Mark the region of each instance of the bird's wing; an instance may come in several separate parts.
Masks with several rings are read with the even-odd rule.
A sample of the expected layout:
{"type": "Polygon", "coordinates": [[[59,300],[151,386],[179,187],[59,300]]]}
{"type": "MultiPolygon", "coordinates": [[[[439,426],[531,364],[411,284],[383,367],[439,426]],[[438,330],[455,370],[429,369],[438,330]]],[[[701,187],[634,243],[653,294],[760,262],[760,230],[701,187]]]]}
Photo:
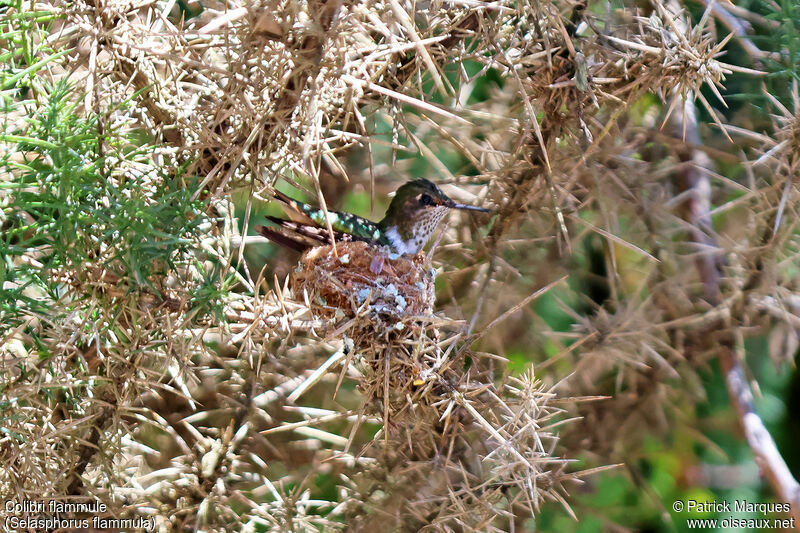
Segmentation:
{"type": "Polygon", "coordinates": [[[316,210],[307,204],[296,200],[277,190],[272,191],[272,195],[280,204],[287,216],[293,221],[308,224],[312,224],[312,218],[307,214],[316,210]]]}
{"type": "MultiPolygon", "coordinates": [[[[291,220],[285,220],[268,216],[267,218],[279,226],[304,235],[313,239],[321,244],[330,244],[325,214],[322,210],[299,201],[295,200],[287,195],[275,190],[272,195],[280,203],[291,220]],[[316,235],[319,229],[325,230],[324,240],[316,235]]],[[[352,240],[375,241],[388,245],[378,224],[358,216],[344,212],[328,211],[328,218],[337,241],[352,240]]]]}
{"type": "MultiPolygon", "coordinates": [[[[331,226],[335,233],[342,233],[350,235],[356,240],[371,241],[378,241],[382,234],[378,224],[353,214],[341,212],[329,212],[328,216],[331,226]]],[[[327,228],[325,216],[321,211],[308,214],[314,223],[323,228],[327,228]]]]}
{"type": "MultiPolygon", "coordinates": [[[[378,225],[371,221],[349,213],[332,211],[328,211],[328,218],[334,231],[351,234],[361,240],[376,240],[380,234],[378,225]]],[[[294,222],[327,228],[327,225],[324,212],[320,209],[294,199],[279,191],[275,190],[272,195],[282,206],[288,217],[294,222]]]]}
{"type": "MultiPolygon", "coordinates": [[[[276,228],[257,225],[256,229],[260,234],[276,243],[301,252],[313,247],[331,244],[330,234],[327,229],[319,226],[286,220],[271,216],[265,217],[275,224],[276,228]]],[[[337,242],[351,241],[355,238],[350,234],[334,230],[334,236],[337,242]]]]}

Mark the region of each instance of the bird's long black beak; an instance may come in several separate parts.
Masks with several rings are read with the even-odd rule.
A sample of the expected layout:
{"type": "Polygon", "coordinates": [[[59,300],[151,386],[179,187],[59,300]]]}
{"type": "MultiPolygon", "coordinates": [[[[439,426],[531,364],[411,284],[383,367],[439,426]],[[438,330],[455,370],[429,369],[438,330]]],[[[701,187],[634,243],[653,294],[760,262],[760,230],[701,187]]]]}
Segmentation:
{"type": "Polygon", "coordinates": [[[492,210],[490,209],[469,205],[465,204],[461,204],[453,202],[448,206],[452,209],[456,209],[467,210],[482,212],[492,212],[492,210]]]}

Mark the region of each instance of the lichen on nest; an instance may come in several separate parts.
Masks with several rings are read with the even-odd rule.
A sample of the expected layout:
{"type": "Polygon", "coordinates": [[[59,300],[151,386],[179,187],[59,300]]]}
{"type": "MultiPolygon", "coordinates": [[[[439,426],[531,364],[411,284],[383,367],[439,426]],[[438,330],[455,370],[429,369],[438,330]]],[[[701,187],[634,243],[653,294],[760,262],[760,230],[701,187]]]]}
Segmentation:
{"type": "Polygon", "coordinates": [[[336,243],[336,254],[332,246],[317,247],[305,252],[291,276],[292,287],[296,298],[307,298],[309,307],[318,315],[332,317],[341,316],[354,317],[361,314],[374,318],[400,320],[432,313],[435,299],[434,286],[434,272],[426,263],[424,255],[402,256],[387,255],[381,250],[363,241],[336,243]]]}

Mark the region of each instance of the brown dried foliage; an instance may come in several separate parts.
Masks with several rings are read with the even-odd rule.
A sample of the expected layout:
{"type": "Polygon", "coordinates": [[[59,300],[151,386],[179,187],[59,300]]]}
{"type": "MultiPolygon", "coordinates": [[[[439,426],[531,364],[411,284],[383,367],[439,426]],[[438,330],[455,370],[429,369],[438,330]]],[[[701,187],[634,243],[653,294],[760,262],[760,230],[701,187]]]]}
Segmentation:
{"type": "MultiPolygon", "coordinates": [[[[712,8],[694,25],[674,1],[597,16],[579,2],[359,2],[282,0],[277,2],[206,3],[200,16],[183,18],[173,2],[34,2],[64,16],[50,31],[53,43],[75,50],[43,77],[71,76],[83,89],[84,112],[146,132],[163,143],[152,158],[153,166],[187,165],[203,182],[194,191],[214,216],[206,234],[190,236],[197,250],[194,266],[153,276],[148,288],[120,276],[113,262],[69,266],[53,273],[69,290],[52,299],[52,311],[0,336],[3,392],[16,405],[0,442],[0,495],[5,499],[101,499],[113,515],[154,517],[165,530],[373,530],[379,528],[481,531],[519,530],[544,502],[555,501],[571,512],[569,493],[586,473],[570,469],[567,458],[588,455],[598,466],[625,460],[637,453],[642,436],[661,433],[676,423],[674,407],[703,396],[698,373],[716,353],[721,338],[738,349],[746,333],[780,332],[779,347],[797,337],[800,315],[792,262],[796,260],[798,112],[775,102],[777,117],[767,135],[729,124],[700,90],[718,91],[728,73],[745,70],[716,58],[725,43],[711,31],[712,8]],[[373,274],[371,253],[362,242],[316,251],[302,259],[290,285],[251,276],[234,212],[233,194],[246,190],[246,213],[282,179],[312,190],[326,210],[324,189],[347,182],[373,186],[374,194],[393,191],[420,158],[464,201],[496,205],[496,215],[464,220],[443,232],[433,264],[423,257],[387,259],[385,272],[373,274]],[[213,256],[238,283],[224,292],[221,316],[197,316],[190,303],[213,256]],[[693,117],[695,98],[728,136],[746,135],[753,165],[715,137],[693,117]],[[551,327],[529,304],[552,288],[572,331],[551,327]],[[744,210],[747,224],[714,230],[709,206],[722,199],[715,212],[744,210]],[[514,377],[504,356],[522,348],[537,367],[514,377]],[[747,168],[747,181],[715,175],[708,157],[747,168]],[[477,78],[490,71],[503,82],[485,86],[489,97],[469,99],[477,78]],[[323,500],[314,482],[324,478],[336,484],[337,498],[323,500]],[[439,312],[432,312],[433,267],[442,281],[439,312]],[[593,254],[601,258],[604,279],[579,263],[593,254]],[[44,337],[51,357],[47,365],[37,359],[36,340],[44,337]],[[587,304],[584,295],[596,281],[608,295],[587,304]],[[445,159],[462,160],[470,176],[455,175],[445,159]],[[138,92],[132,110],[109,106],[138,92]],[[561,426],[576,411],[585,419],[561,426]],[[558,284],[563,275],[584,286],[558,284]]],[[[133,173],[155,190],[162,184],[133,173]]],[[[39,249],[24,257],[36,265],[39,249]]],[[[114,241],[102,243],[113,258],[114,241]]]]}

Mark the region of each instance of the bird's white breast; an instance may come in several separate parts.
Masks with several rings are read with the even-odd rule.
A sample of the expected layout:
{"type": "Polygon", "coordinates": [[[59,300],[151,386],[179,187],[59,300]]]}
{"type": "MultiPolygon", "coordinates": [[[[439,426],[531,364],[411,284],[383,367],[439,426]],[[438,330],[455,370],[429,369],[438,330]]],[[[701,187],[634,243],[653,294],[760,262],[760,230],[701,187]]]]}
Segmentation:
{"type": "Polygon", "coordinates": [[[406,240],[401,236],[396,226],[392,226],[386,230],[386,236],[391,243],[394,252],[401,255],[410,254],[416,254],[421,247],[416,243],[416,239],[413,238],[406,240]]]}

